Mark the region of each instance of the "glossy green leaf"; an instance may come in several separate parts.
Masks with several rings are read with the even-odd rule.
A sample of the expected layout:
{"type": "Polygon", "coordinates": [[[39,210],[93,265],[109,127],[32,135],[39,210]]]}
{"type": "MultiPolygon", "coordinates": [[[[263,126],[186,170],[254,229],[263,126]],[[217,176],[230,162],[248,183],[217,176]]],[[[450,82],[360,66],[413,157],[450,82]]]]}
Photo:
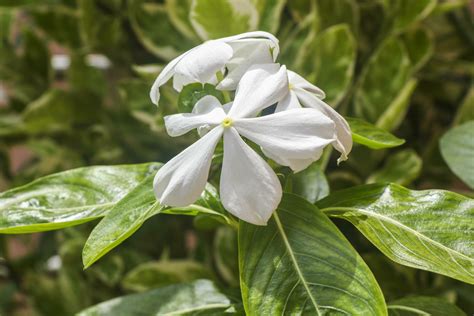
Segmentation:
{"type": "Polygon", "coordinates": [[[89,308],[79,313],[78,316],[113,316],[148,315],[178,315],[217,314],[221,313],[231,306],[230,300],[220,292],[211,281],[205,280],[198,280],[194,282],[173,285],[166,287],[157,289],[147,292],[119,297],[99,304],[89,308]]]}
{"type": "Polygon", "coordinates": [[[135,188],[142,180],[156,171],[160,164],[154,163],[130,165],[84,167],[54,174],[36,180],[26,185],[4,192],[0,194],[0,233],[28,233],[58,229],[83,223],[104,216],[121,199],[135,188]]]}
{"type": "Polygon", "coordinates": [[[390,316],[429,316],[427,315],[436,316],[467,316],[464,312],[455,305],[442,298],[423,296],[413,296],[411,297],[403,298],[389,303],[388,308],[390,316]]]}
{"type": "Polygon", "coordinates": [[[395,11],[395,15],[393,29],[394,27],[394,32],[399,32],[407,28],[412,24],[428,16],[431,12],[436,6],[438,0],[419,0],[415,1],[409,0],[398,0],[390,2],[395,11]]]}
{"type": "Polygon", "coordinates": [[[316,36],[309,46],[305,49],[302,69],[304,74],[308,75],[308,79],[312,81],[326,92],[326,102],[334,106],[341,101],[350,85],[353,75],[356,57],[356,42],[348,26],[344,24],[330,27],[316,36]]]}
{"type": "Polygon", "coordinates": [[[471,188],[474,189],[474,168],[473,164],[474,158],[474,121],[469,121],[448,131],[440,140],[440,146],[441,154],[451,170],[471,188]]]}
{"type": "Polygon", "coordinates": [[[316,201],[325,197],[329,194],[329,186],[328,182],[319,162],[315,162],[304,170],[294,174],[291,178],[291,184],[292,188],[291,192],[301,196],[310,202],[315,203],[316,201]]]}
{"type": "Polygon", "coordinates": [[[189,215],[206,214],[214,216],[225,222],[231,221],[222,213],[219,213],[222,207],[215,195],[215,190],[212,186],[208,185],[198,201],[194,204],[187,207],[173,208],[165,208],[157,201],[153,191],[153,182],[154,176],[153,174],[146,178],[115,205],[94,229],[87,240],[83,250],[83,263],[85,268],[90,266],[111,250],[123,242],[142,226],[144,222],[153,216],[159,213],[175,214],[180,215],[189,215]]]}
{"type": "Polygon", "coordinates": [[[352,135],[353,141],[368,147],[372,149],[380,149],[396,147],[401,145],[405,143],[405,140],[398,138],[390,133],[382,129],[363,120],[357,118],[353,118],[345,117],[350,126],[352,135]]]}
{"type": "Polygon", "coordinates": [[[371,123],[375,123],[397,97],[409,78],[411,71],[411,66],[408,53],[402,42],[394,36],[385,40],[381,46],[372,57],[366,65],[362,74],[360,86],[356,93],[355,108],[357,115],[371,123]]]}
{"type": "Polygon", "coordinates": [[[275,34],[278,30],[281,18],[282,12],[287,1],[288,0],[252,0],[252,2],[255,6],[260,16],[259,30],[266,31],[270,32],[275,34]]]}
{"type": "Polygon", "coordinates": [[[133,30],[144,47],[157,56],[167,60],[174,58],[184,51],[190,49],[195,43],[177,33],[170,19],[166,6],[162,4],[158,4],[142,0],[132,1],[129,10],[130,22],[133,30]]]}
{"type": "Polygon", "coordinates": [[[204,40],[219,38],[227,36],[234,35],[252,30],[256,30],[259,21],[258,12],[251,0],[240,0],[236,1],[226,0],[193,0],[190,16],[191,22],[198,35],[204,40]]]}
{"type": "Polygon", "coordinates": [[[383,167],[368,178],[367,183],[373,183],[377,182],[381,183],[388,182],[395,183],[406,186],[413,182],[421,173],[422,165],[422,160],[413,149],[407,149],[396,153],[389,156],[383,167]]]}
{"type": "Polygon", "coordinates": [[[423,67],[426,64],[433,54],[434,50],[434,43],[431,32],[426,28],[420,27],[408,31],[403,34],[403,40],[409,56],[411,63],[413,67],[413,71],[416,71],[423,67]]]}
{"type": "Polygon", "coordinates": [[[199,279],[206,278],[210,278],[210,273],[207,268],[198,262],[181,260],[175,260],[169,261],[150,262],[139,265],[128,273],[121,282],[124,289],[137,292],[142,292],[170,285],[177,283],[190,282],[199,279]]]}
{"type": "Polygon", "coordinates": [[[391,259],[401,264],[441,274],[469,283],[474,283],[474,223],[472,219],[474,215],[474,200],[465,197],[449,191],[435,190],[414,191],[394,184],[370,184],[351,188],[334,193],[316,204],[323,212],[330,216],[346,219],[353,224],[378,248],[391,259]]]}
{"type": "Polygon", "coordinates": [[[85,268],[87,268],[108,252],[133,234],[150,217],[160,212],[163,208],[156,199],[153,193],[153,181],[154,175],[152,173],[110,209],[107,215],[93,230],[87,240],[83,250],[83,263],[85,268]]]}
{"type": "Polygon", "coordinates": [[[292,314],[319,315],[336,313],[358,315],[387,315],[384,299],[375,279],[362,259],[331,221],[319,210],[314,205],[295,195],[285,194],[279,207],[270,220],[267,226],[256,226],[241,221],[239,232],[239,261],[243,302],[247,315],[286,315],[292,314]]]}
{"type": "Polygon", "coordinates": [[[207,95],[211,95],[216,97],[220,100],[223,105],[224,99],[222,92],[217,90],[214,86],[210,84],[192,83],[184,86],[179,95],[178,100],[178,108],[180,112],[192,112],[193,108],[197,101],[203,97],[207,95]]]}

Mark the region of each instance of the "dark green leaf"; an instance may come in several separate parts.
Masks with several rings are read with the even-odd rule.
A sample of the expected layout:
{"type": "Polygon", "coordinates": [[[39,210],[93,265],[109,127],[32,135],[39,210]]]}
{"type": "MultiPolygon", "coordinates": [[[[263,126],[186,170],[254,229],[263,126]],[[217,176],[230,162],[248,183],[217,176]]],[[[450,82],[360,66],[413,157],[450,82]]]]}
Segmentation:
{"type": "Polygon", "coordinates": [[[122,281],[122,286],[126,289],[131,291],[140,292],[151,290],[155,288],[171,285],[176,283],[191,282],[191,281],[203,278],[210,278],[210,272],[202,264],[192,261],[175,260],[171,261],[149,262],[138,266],[129,272],[122,281]]]}
{"type": "Polygon", "coordinates": [[[318,200],[325,197],[329,194],[329,186],[328,182],[319,162],[315,162],[308,167],[304,170],[295,174],[291,177],[292,191],[290,192],[301,196],[310,202],[314,203],[318,200]]]}
{"type": "Polygon", "coordinates": [[[323,30],[334,25],[341,24],[346,24],[350,26],[350,29],[357,33],[357,28],[359,24],[359,8],[355,0],[334,0],[330,1],[322,0],[315,1],[316,5],[316,10],[318,17],[318,29],[323,30]]]}
{"type": "Polygon", "coordinates": [[[28,233],[62,228],[79,224],[104,216],[116,203],[131,191],[147,176],[154,173],[161,164],[153,163],[130,165],[85,167],[67,171],[40,178],[24,186],[7,191],[0,194],[0,233],[28,233]]]}
{"type": "Polygon", "coordinates": [[[352,134],[353,141],[368,147],[372,149],[380,149],[396,147],[401,145],[405,143],[405,140],[396,137],[390,133],[378,127],[360,119],[345,117],[350,126],[352,134]]]}
{"type": "Polygon", "coordinates": [[[207,95],[212,95],[217,97],[223,104],[224,100],[222,92],[218,91],[214,86],[210,84],[192,83],[184,86],[179,95],[178,100],[178,108],[180,112],[192,112],[193,108],[197,101],[198,101],[203,97],[207,95]]]}
{"type": "Polygon", "coordinates": [[[423,67],[431,57],[433,53],[434,49],[434,44],[431,32],[425,28],[421,27],[405,32],[403,36],[404,43],[407,49],[411,63],[413,66],[413,71],[416,71],[423,67]]]}
{"type": "Polygon", "coordinates": [[[395,10],[394,29],[395,32],[400,32],[407,28],[412,24],[428,16],[432,10],[436,7],[437,0],[419,0],[415,1],[409,0],[398,0],[394,1],[389,2],[395,10]]]}
{"type": "Polygon", "coordinates": [[[427,315],[436,316],[465,316],[465,313],[455,305],[441,298],[436,297],[418,296],[411,297],[404,298],[391,302],[388,306],[390,316],[429,316],[427,315]]]}
{"type": "Polygon", "coordinates": [[[266,31],[273,33],[276,33],[278,29],[281,18],[282,12],[287,1],[285,0],[252,0],[260,16],[259,30],[266,31]]]}
{"type": "Polygon", "coordinates": [[[378,183],[390,182],[402,185],[408,185],[411,183],[420,175],[422,166],[422,161],[415,151],[411,149],[400,151],[394,154],[390,155],[383,167],[379,170],[370,176],[367,182],[371,183],[380,182],[378,183]]]}
{"type": "Polygon", "coordinates": [[[465,197],[449,191],[435,190],[414,191],[394,184],[374,184],[355,187],[334,193],[317,203],[323,212],[331,216],[345,219],[353,224],[378,248],[391,259],[401,264],[446,275],[465,282],[474,283],[474,249],[472,245],[474,241],[474,200],[465,197]]]}
{"type": "Polygon", "coordinates": [[[460,106],[456,114],[453,124],[458,125],[456,124],[461,124],[471,120],[474,120],[474,83],[470,88],[460,106]]]}
{"type": "Polygon", "coordinates": [[[471,188],[474,189],[474,136],[474,121],[469,121],[448,131],[440,140],[440,149],[443,157],[451,170],[471,188]]]}
{"type": "Polygon", "coordinates": [[[113,316],[148,315],[195,315],[205,313],[212,313],[219,314],[231,306],[230,300],[218,291],[218,289],[209,280],[198,280],[194,282],[179,284],[153,290],[148,292],[120,297],[99,304],[83,311],[77,316],[113,316]]]}
{"type": "Polygon", "coordinates": [[[239,230],[239,262],[241,277],[241,286],[244,305],[248,315],[279,315],[296,314],[319,315],[336,313],[356,315],[387,315],[383,296],[372,274],[362,259],[331,221],[313,205],[298,196],[286,194],[267,226],[263,227],[241,222],[239,230]]]}

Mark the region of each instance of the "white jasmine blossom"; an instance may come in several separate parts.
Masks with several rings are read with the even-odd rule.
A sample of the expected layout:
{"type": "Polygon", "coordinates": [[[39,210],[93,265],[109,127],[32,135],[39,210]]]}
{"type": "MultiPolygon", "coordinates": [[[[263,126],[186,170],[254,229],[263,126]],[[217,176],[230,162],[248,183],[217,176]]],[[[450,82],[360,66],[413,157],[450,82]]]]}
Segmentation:
{"type": "Polygon", "coordinates": [[[217,84],[218,80],[215,73],[222,72],[227,68],[228,72],[225,78],[218,84],[217,88],[224,90],[235,90],[240,79],[247,69],[254,64],[262,64],[274,62],[279,52],[278,40],[271,34],[266,32],[259,31],[244,33],[239,35],[208,41],[184,53],[173,60],[164,68],[155,81],[150,92],[150,97],[153,103],[157,105],[160,97],[159,88],[173,77],[173,86],[178,92],[186,85],[194,82],[217,84]]]}
{"type": "Polygon", "coordinates": [[[288,78],[286,68],[277,64],[253,65],[240,79],[232,107],[226,112],[216,97],[210,96],[204,97],[196,103],[193,113],[177,114],[165,117],[165,125],[170,136],[180,136],[194,129],[205,128],[208,132],[201,138],[164,165],[157,173],[154,180],[154,189],[156,197],[165,205],[176,206],[186,206],[195,202],[203,191],[207,181],[213,153],[219,141],[223,137],[224,153],[220,183],[220,194],[223,205],[231,213],[243,220],[258,225],[265,225],[272,213],[277,208],[282,196],[282,188],[277,176],[268,164],[243,140],[242,136],[259,145],[267,156],[279,163],[298,171],[319,158],[325,146],[334,142],[336,138],[335,125],[333,121],[316,109],[295,108],[260,117],[255,117],[260,111],[284,98],[288,93],[288,78]]]}
{"type": "Polygon", "coordinates": [[[333,143],[334,148],[340,152],[342,156],[337,160],[340,162],[346,160],[348,155],[352,148],[352,139],[350,127],[345,119],[330,106],[323,101],[325,94],[322,90],[312,84],[299,75],[292,71],[288,71],[289,89],[289,93],[277,104],[276,112],[284,111],[290,109],[305,107],[317,109],[334,121],[336,128],[337,139],[333,143]]]}

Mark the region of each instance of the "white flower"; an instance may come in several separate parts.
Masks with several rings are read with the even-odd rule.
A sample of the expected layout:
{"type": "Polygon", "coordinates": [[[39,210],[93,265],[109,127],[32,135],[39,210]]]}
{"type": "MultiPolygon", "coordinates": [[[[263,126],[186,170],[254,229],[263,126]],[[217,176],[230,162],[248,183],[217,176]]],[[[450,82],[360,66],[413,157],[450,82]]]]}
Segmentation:
{"type": "Polygon", "coordinates": [[[155,81],[150,92],[150,97],[153,103],[157,105],[160,97],[159,88],[173,77],[173,86],[178,92],[186,85],[194,82],[217,84],[216,73],[227,68],[228,72],[225,78],[217,86],[218,89],[225,90],[235,90],[240,79],[247,69],[254,64],[262,64],[274,62],[279,52],[278,40],[271,34],[266,32],[258,31],[245,33],[234,36],[208,41],[184,53],[173,60],[164,68],[155,81]]]}
{"type": "Polygon", "coordinates": [[[342,161],[347,160],[347,156],[352,148],[352,139],[350,127],[345,119],[330,106],[321,100],[326,96],[323,91],[292,71],[288,71],[289,88],[289,92],[284,99],[279,102],[275,111],[278,112],[290,109],[305,107],[317,109],[333,120],[336,126],[336,130],[337,138],[333,144],[334,148],[341,153],[341,157],[338,159],[338,163],[342,161]]]}
{"type": "Polygon", "coordinates": [[[231,213],[243,220],[258,225],[265,225],[281,200],[282,190],[279,180],[269,165],[253,150],[247,145],[242,136],[261,146],[266,155],[274,160],[295,170],[300,170],[302,166],[319,159],[325,146],[335,141],[335,125],[328,117],[313,109],[293,109],[255,118],[260,111],[282,99],[288,92],[288,79],[285,67],[277,64],[253,65],[241,78],[232,107],[227,114],[216,97],[206,96],[196,103],[194,112],[178,114],[165,117],[166,130],[170,136],[180,136],[193,129],[205,126],[210,130],[203,137],[172,159],[157,172],[154,182],[155,195],[164,205],[177,206],[185,206],[197,201],[206,184],[214,150],[223,135],[224,151],[222,170],[220,181],[220,194],[223,205],[231,213]]]}

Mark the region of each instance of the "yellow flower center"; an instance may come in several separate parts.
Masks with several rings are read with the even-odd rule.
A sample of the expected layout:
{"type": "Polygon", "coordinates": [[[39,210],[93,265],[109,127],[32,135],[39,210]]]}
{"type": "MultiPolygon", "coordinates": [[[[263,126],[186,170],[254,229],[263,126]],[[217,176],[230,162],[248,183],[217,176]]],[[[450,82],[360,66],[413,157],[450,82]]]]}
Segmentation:
{"type": "Polygon", "coordinates": [[[227,117],[222,121],[222,125],[226,128],[228,128],[232,126],[233,124],[233,122],[231,118],[227,117]]]}
{"type": "Polygon", "coordinates": [[[294,84],[289,83],[288,86],[289,90],[292,90],[294,86],[292,85],[294,84]]]}

